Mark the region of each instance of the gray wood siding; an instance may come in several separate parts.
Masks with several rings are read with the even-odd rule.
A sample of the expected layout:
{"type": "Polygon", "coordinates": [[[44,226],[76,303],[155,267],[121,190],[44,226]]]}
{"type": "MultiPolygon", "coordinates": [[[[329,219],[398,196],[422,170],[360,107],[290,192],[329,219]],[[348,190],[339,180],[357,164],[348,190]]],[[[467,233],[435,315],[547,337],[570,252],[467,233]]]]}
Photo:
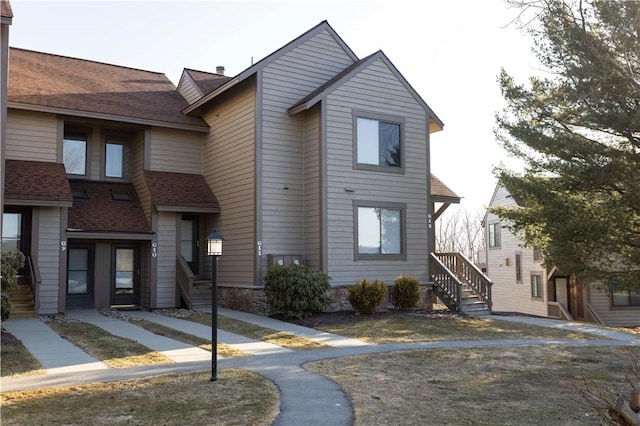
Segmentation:
{"type": "Polygon", "coordinates": [[[591,285],[589,290],[590,304],[602,321],[608,326],[636,326],[640,325],[640,306],[620,307],[622,306],[612,306],[611,297],[609,293],[596,287],[599,285],[591,285]]]}
{"type": "Polygon", "coordinates": [[[60,282],[60,256],[66,256],[66,252],[62,252],[60,244],[61,221],[60,208],[54,207],[41,207],[34,210],[34,215],[35,225],[33,231],[38,235],[35,250],[35,256],[37,260],[42,280],[39,292],[39,314],[55,313],[59,312],[59,286],[66,286],[65,282],[60,282]]]}
{"type": "Polygon", "coordinates": [[[427,219],[428,207],[427,175],[428,149],[427,118],[424,110],[382,60],[375,62],[331,94],[327,101],[327,209],[329,230],[327,230],[328,274],[333,277],[332,286],[350,285],[362,279],[383,279],[390,285],[397,275],[404,274],[416,277],[422,283],[427,283],[428,236],[427,219]],[[394,260],[354,260],[354,220],[353,201],[396,203],[406,204],[406,261],[394,260]],[[353,170],[354,145],[353,110],[396,116],[404,119],[405,174],[401,174],[360,170],[353,170]],[[345,187],[351,188],[355,192],[346,192],[345,187]]]}
{"type": "Polygon", "coordinates": [[[159,128],[154,127],[151,132],[151,147],[150,158],[151,160],[150,169],[157,171],[198,174],[202,173],[203,144],[205,139],[205,135],[201,133],[159,128]]]}
{"type": "Polygon", "coordinates": [[[303,189],[304,199],[304,250],[303,255],[306,263],[313,269],[319,270],[321,266],[321,202],[321,139],[321,116],[320,105],[305,113],[304,152],[304,185],[303,189]]]}
{"type": "Polygon", "coordinates": [[[267,254],[305,254],[306,213],[305,198],[305,160],[304,144],[306,127],[303,116],[288,117],[286,110],[294,104],[337,74],[352,63],[352,59],[344,52],[339,44],[327,32],[323,31],[275,60],[263,69],[262,104],[262,165],[261,170],[262,194],[260,194],[262,206],[263,270],[267,267],[267,254]]]}
{"type": "Polygon", "coordinates": [[[157,270],[156,293],[156,308],[170,308],[175,307],[176,266],[176,258],[177,254],[176,241],[176,213],[170,212],[159,212],[157,216],[158,217],[157,240],[158,244],[157,251],[157,270]]]}
{"type": "MultiPolygon", "coordinates": [[[[202,115],[213,130],[208,135],[204,150],[204,176],[220,203],[221,212],[206,231],[210,232],[215,228],[225,237],[224,256],[219,262],[219,281],[221,285],[236,286],[254,285],[254,262],[257,255],[255,223],[255,117],[256,111],[255,80],[251,79],[233,89],[233,96],[220,98],[202,115]]],[[[205,261],[205,266],[209,268],[210,261],[205,261]]]]}
{"type": "Polygon", "coordinates": [[[131,147],[131,180],[138,196],[143,210],[149,224],[153,221],[151,215],[152,211],[152,202],[150,192],[144,178],[144,132],[139,132],[136,136],[131,147]]]}
{"type": "Polygon", "coordinates": [[[177,88],[178,91],[189,104],[193,103],[201,97],[202,95],[189,76],[183,73],[183,77],[180,82],[177,88]]]}
{"type": "Polygon", "coordinates": [[[7,132],[5,158],[17,160],[56,162],[57,158],[57,117],[53,114],[32,112],[9,109],[6,126],[7,132]]]}
{"type": "MultiPolygon", "coordinates": [[[[533,262],[533,249],[524,247],[522,242],[517,238],[506,228],[500,227],[500,247],[495,248],[489,247],[487,238],[487,274],[493,282],[492,293],[493,310],[497,312],[503,311],[524,313],[533,315],[548,316],[548,289],[544,269],[539,262],[533,262]],[[531,275],[532,271],[543,276],[543,295],[541,299],[531,297],[531,275]],[[516,283],[515,252],[522,252],[522,283],[516,283]],[[509,266],[505,261],[509,257],[509,266]]],[[[517,204],[504,188],[499,187],[494,195],[491,206],[500,206],[513,207],[517,204]]],[[[499,223],[499,219],[494,213],[488,213],[485,228],[486,235],[488,235],[488,225],[492,223],[499,223]]]]}

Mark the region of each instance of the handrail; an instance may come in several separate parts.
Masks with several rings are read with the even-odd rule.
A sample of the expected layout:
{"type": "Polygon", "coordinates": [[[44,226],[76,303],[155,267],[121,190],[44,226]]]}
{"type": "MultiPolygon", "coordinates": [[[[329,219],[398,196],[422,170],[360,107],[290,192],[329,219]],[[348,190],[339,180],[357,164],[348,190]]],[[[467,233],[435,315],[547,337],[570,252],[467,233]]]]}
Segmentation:
{"type": "Polygon", "coordinates": [[[438,253],[431,255],[435,255],[447,269],[454,272],[458,278],[471,287],[480,300],[486,304],[490,311],[492,308],[492,297],[491,292],[493,283],[482,271],[461,253],[438,253]]]}
{"type": "Polygon", "coordinates": [[[182,255],[178,255],[176,263],[176,281],[178,285],[182,299],[184,300],[188,309],[193,309],[192,293],[193,283],[196,278],[182,255]]]}
{"type": "Polygon", "coordinates": [[[38,264],[33,259],[31,256],[27,256],[28,271],[31,283],[32,291],[34,299],[34,309],[36,313],[39,311],[39,299],[38,295],[42,280],[38,264]]]}
{"type": "Polygon", "coordinates": [[[587,303],[587,308],[591,316],[596,320],[598,324],[603,325],[605,325],[605,322],[602,320],[589,303],[587,303]]]}
{"type": "Polygon", "coordinates": [[[430,252],[430,257],[432,261],[431,274],[432,279],[451,301],[455,306],[457,311],[461,311],[462,295],[462,283],[451,270],[446,267],[444,263],[440,260],[436,254],[430,252]]]}
{"type": "Polygon", "coordinates": [[[569,313],[565,306],[561,303],[552,301],[548,301],[548,305],[551,306],[555,306],[559,309],[560,314],[558,319],[563,319],[567,320],[572,321],[574,320],[573,316],[569,313]]]}

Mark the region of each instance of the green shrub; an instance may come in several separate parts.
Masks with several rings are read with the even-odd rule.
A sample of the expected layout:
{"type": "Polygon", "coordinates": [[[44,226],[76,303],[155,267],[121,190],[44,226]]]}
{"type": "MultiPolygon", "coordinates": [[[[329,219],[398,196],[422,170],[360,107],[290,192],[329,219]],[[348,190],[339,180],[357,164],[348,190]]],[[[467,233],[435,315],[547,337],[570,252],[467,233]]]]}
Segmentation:
{"type": "Polygon", "coordinates": [[[376,280],[372,283],[365,279],[365,280],[358,282],[353,286],[348,287],[348,300],[357,313],[361,314],[370,315],[374,313],[379,305],[383,302],[385,296],[386,288],[385,282],[376,280]]]}
{"type": "Polygon", "coordinates": [[[409,310],[415,308],[418,304],[420,298],[419,291],[419,283],[416,278],[408,276],[400,275],[394,280],[394,284],[391,289],[391,300],[393,305],[397,308],[403,310],[409,310]]]}
{"type": "Polygon", "coordinates": [[[11,307],[10,302],[10,294],[18,286],[18,273],[21,268],[24,267],[26,259],[22,252],[15,250],[10,250],[12,251],[3,252],[1,256],[1,268],[0,272],[1,276],[0,280],[0,320],[6,320],[9,316],[11,307]]]}
{"type": "Polygon", "coordinates": [[[272,313],[281,314],[287,319],[295,319],[304,318],[320,312],[324,312],[331,301],[329,294],[330,284],[330,277],[323,272],[315,271],[304,265],[295,265],[291,264],[286,266],[276,265],[270,266],[265,276],[265,291],[267,302],[272,313]]]}

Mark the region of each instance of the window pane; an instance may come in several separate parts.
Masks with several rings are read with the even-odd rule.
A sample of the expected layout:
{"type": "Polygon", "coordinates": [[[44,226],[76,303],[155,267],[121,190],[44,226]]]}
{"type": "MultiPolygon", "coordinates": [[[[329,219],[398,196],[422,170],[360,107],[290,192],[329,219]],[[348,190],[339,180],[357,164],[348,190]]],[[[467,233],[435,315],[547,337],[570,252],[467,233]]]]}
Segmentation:
{"type": "Polygon", "coordinates": [[[615,290],[612,294],[612,302],[614,306],[629,306],[630,304],[630,300],[629,293],[630,292],[626,291],[615,290]]]}
{"type": "Polygon", "coordinates": [[[120,144],[106,143],[106,156],[105,175],[108,177],[123,177],[123,168],[124,146],[120,144]]]}
{"type": "Polygon", "coordinates": [[[383,209],[380,211],[381,223],[381,250],[383,254],[401,254],[401,212],[398,210],[389,210],[383,209]]]}
{"type": "Polygon", "coordinates": [[[398,124],[386,123],[379,123],[379,164],[387,166],[399,167],[401,166],[400,135],[400,127],[398,124]]]}
{"type": "Polygon", "coordinates": [[[2,252],[13,250],[20,250],[21,230],[21,220],[22,216],[21,213],[3,213],[2,234],[2,252]]]}
{"type": "Polygon", "coordinates": [[[363,207],[359,207],[358,210],[358,252],[362,254],[380,254],[380,230],[379,209],[363,207]]]}
{"type": "Polygon", "coordinates": [[[88,249],[69,249],[69,257],[68,262],[69,260],[68,270],[73,271],[88,270],[88,249]]]}
{"type": "Polygon", "coordinates": [[[67,174],[82,175],[86,175],[86,147],[87,143],[86,139],[72,138],[65,138],[63,141],[63,161],[67,174]]]}
{"type": "Polygon", "coordinates": [[[378,144],[379,130],[378,121],[374,120],[359,118],[357,120],[357,162],[361,164],[367,164],[378,165],[380,156],[378,144]]]}
{"type": "Polygon", "coordinates": [[[80,294],[87,293],[88,286],[87,283],[88,275],[87,271],[68,271],[68,286],[67,290],[68,294],[80,294]]]}

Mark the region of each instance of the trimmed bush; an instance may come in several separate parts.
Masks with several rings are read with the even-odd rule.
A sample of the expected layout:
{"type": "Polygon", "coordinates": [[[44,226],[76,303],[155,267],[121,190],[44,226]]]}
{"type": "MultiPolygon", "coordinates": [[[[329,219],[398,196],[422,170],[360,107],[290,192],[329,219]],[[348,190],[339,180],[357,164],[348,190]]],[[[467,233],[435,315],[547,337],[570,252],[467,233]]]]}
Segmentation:
{"type": "Polygon", "coordinates": [[[272,313],[282,315],[287,319],[298,319],[307,317],[317,313],[325,311],[331,301],[329,293],[331,278],[323,272],[315,271],[304,265],[295,265],[291,264],[286,266],[276,265],[270,266],[265,276],[265,291],[266,299],[272,313]]]}
{"type": "Polygon", "coordinates": [[[418,305],[420,297],[419,292],[419,283],[416,278],[408,276],[400,275],[394,280],[394,284],[391,289],[391,296],[392,304],[397,308],[403,310],[409,310],[414,308],[418,305]]]}
{"type": "Polygon", "coordinates": [[[18,287],[18,273],[22,267],[24,267],[26,259],[22,252],[15,250],[11,250],[2,253],[1,259],[0,282],[0,319],[3,321],[9,318],[11,309],[10,298],[11,293],[18,287]]]}
{"type": "Polygon", "coordinates": [[[358,282],[353,286],[348,287],[348,300],[357,313],[360,314],[370,315],[374,313],[379,305],[383,302],[385,296],[386,288],[385,282],[376,280],[371,284],[367,279],[358,282]]]}

